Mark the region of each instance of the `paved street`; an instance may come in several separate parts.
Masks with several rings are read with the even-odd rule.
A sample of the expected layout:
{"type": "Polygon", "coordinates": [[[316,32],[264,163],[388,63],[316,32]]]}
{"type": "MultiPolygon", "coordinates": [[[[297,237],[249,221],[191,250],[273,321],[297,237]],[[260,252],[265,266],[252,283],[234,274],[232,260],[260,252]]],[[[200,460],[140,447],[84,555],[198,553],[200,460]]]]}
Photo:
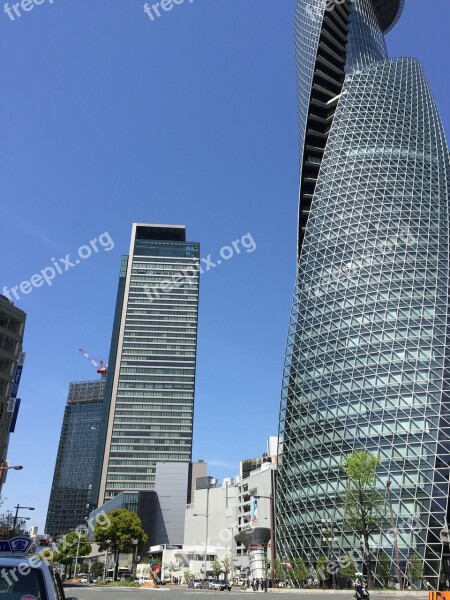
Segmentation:
{"type": "MultiPolygon", "coordinates": [[[[195,595],[200,600],[214,600],[218,595],[221,599],[226,600],[228,592],[204,590],[192,590],[184,588],[168,587],[160,589],[89,587],[66,588],[66,597],[75,597],[79,600],[122,600],[128,598],[138,600],[155,595],[162,600],[195,600],[195,595]]],[[[334,598],[338,600],[351,600],[355,597],[351,591],[332,594],[318,590],[317,592],[296,590],[288,592],[281,591],[264,593],[260,592],[244,592],[237,588],[231,591],[234,600],[241,600],[255,596],[261,596],[260,600],[291,600],[301,598],[305,600],[324,600],[324,598],[334,598]]],[[[415,593],[394,594],[371,592],[371,599],[398,600],[403,597],[418,600],[426,600],[428,596],[425,592],[419,594],[415,593]]]]}

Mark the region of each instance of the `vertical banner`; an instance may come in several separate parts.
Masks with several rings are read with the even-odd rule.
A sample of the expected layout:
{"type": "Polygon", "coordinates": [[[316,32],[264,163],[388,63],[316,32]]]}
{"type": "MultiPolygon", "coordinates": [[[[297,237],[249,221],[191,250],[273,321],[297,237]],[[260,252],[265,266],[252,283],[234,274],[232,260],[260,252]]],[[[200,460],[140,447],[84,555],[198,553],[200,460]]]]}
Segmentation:
{"type": "Polygon", "coordinates": [[[25,353],[20,353],[16,368],[15,375],[12,384],[10,396],[7,407],[7,412],[13,413],[15,409],[15,400],[17,397],[21,376],[25,359],[25,353]]]}
{"type": "Polygon", "coordinates": [[[252,496],[250,499],[251,509],[251,525],[255,527],[258,523],[258,513],[257,515],[258,509],[258,499],[252,496]]]}

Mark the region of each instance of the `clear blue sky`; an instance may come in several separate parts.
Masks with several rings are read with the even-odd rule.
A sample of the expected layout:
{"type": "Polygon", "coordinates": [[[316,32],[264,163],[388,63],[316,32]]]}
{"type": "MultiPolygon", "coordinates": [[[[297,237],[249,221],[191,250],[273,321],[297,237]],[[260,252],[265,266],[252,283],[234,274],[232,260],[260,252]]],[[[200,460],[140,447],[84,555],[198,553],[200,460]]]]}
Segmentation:
{"type": "MultiPolygon", "coordinates": [[[[99,359],[108,356],[120,256],[127,253],[132,221],[186,224],[189,239],[202,242],[202,256],[217,255],[221,247],[249,232],[257,244],[256,252],[239,255],[202,276],[195,427],[194,458],[208,460],[211,474],[221,477],[237,474],[239,459],[263,453],[267,435],[276,434],[284,350],[295,271],[298,165],[296,99],[293,39],[294,0],[198,0],[180,5],[153,22],[143,13],[143,0],[48,0],[13,21],[0,11],[1,128],[0,133],[0,191],[2,200],[0,288],[17,285],[51,264],[51,257],[64,257],[107,230],[116,244],[112,251],[102,251],[54,279],[52,287],[43,286],[16,303],[28,313],[25,342],[27,357],[20,389],[22,407],[9,450],[9,461],[24,465],[24,471],[10,473],[3,491],[6,498],[2,511],[18,503],[36,506],[35,521],[42,527],[44,522],[69,381],[94,378],[96,372],[77,350],[82,346],[99,359]]],[[[407,0],[403,19],[388,37],[391,56],[415,56],[423,62],[449,133],[450,129],[448,74],[450,3],[446,0],[407,0]]]]}

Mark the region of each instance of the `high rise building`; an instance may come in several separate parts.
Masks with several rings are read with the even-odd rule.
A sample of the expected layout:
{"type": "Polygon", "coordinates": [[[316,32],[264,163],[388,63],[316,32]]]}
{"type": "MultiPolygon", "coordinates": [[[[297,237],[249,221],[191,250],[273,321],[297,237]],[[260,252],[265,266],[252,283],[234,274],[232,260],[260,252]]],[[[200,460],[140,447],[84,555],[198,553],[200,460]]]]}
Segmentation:
{"type": "MultiPolygon", "coordinates": [[[[7,458],[7,451],[10,434],[14,429],[15,422],[20,401],[17,396],[24,359],[22,347],[26,314],[15,306],[7,297],[0,295],[0,461],[3,465],[7,458]]],[[[6,470],[0,479],[0,490],[6,474],[6,470]]]]}
{"type": "MultiPolygon", "coordinates": [[[[311,562],[329,554],[321,534],[322,519],[333,519],[335,529],[333,548],[335,556],[361,551],[361,540],[345,524],[341,497],[347,483],[341,466],[344,456],[358,448],[379,455],[378,484],[381,490],[390,479],[402,572],[408,571],[410,558],[416,553],[424,563],[426,576],[437,586],[440,578],[450,578],[439,533],[447,528],[450,454],[449,348],[448,343],[449,283],[449,155],[438,111],[421,65],[411,58],[388,59],[384,37],[400,17],[403,6],[402,0],[297,0],[295,20],[299,98],[301,166],[298,273],[289,330],[279,424],[279,465],[277,489],[278,556],[300,556],[311,562]]],[[[388,525],[373,534],[369,546],[375,564],[386,554],[393,561],[393,540],[388,525]]]]}
{"type": "Polygon", "coordinates": [[[62,535],[85,523],[97,499],[92,497],[93,477],[105,387],[105,378],[96,380],[70,383],[68,397],[64,415],[51,492],[45,528],[45,532],[53,537],[62,535]]]}
{"type": "Polygon", "coordinates": [[[102,439],[99,449],[97,481],[99,506],[123,491],[155,489],[156,463],[165,462],[185,463],[186,493],[187,499],[188,467],[191,461],[196,359],[199,281],[199,244],[186,241],[185,227],[177,225],[156,225],[134,224],[129,255],[123,258],[118,291],[105,396],[102,439]]]}

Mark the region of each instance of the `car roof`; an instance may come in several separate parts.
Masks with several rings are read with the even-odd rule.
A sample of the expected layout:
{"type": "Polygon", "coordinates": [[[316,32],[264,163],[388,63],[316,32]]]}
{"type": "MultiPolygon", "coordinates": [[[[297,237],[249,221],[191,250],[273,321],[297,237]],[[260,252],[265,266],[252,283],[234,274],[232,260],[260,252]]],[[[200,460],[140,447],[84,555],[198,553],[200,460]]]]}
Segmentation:
{"type": "Polygon", "coordinates": [[[0,566],[18,566],[24,564],[32,563],[31,565],[32,567],[41,568],[45,563],[43,560],[26,555],[18,555],[16,554],[12,555],[8,555],[2,554],[0,557],[0,566]]]}

